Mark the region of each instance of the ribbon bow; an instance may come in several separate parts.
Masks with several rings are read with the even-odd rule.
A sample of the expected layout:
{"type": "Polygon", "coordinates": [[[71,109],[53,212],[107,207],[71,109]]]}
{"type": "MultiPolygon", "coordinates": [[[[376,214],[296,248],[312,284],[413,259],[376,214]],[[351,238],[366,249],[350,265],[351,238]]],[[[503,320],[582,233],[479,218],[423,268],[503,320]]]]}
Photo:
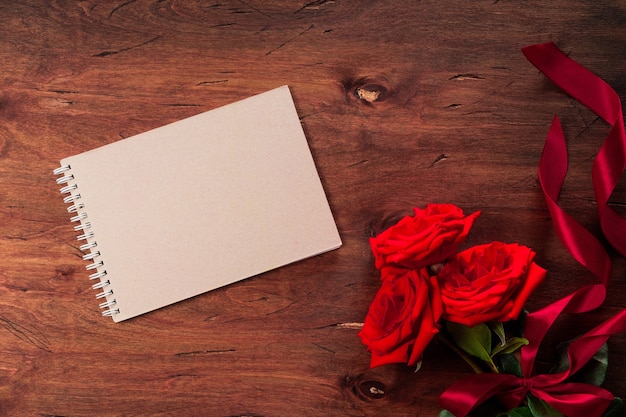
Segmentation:
{"type": "Polygon", "coordinates": [[[581,383],[564,382],[588,362],[612,334],[626,331],[626,310],[622,310],[620,313],[588,332],[571,343],[567,350],[570,365],[568,369],[556,374],[543,374],[520,378],[511,374],[478,374],[457,382],[448,388],[440,398],[440,404],[457,417],[464,417],[475,407],[493,396],[497,396],[504,406],[511,410],[522,402],[528,393],[544,401],[566,416],[601,417],[612,401],[614,397],[609,391],[593,385],[581,383]]]}
{"type": "MultiPolygon", "coordinates": [[[[569,368],[557,374],[533,374],[534,362],[540,344],[548,330],[561,313],[581,313],[593,310],[604,302],[611,270],[611,261],[602,244],[586,229],[560,208],[557,202],[567,171],[567,151],[565,139],[559,120],[555,117],[549,131],[539,165],[539,179],[558,237],[574,258],[598,278],[599,283],[582,287],[573,293],[527,316],[524,335],[530,342],[521,349],[522,378],[509,374],[478,374],[455,383],[442,394],[439,403],[457,417],[464,417],[473,409],[495,395],[509,409],[518,406],[529,393],[547,403],[568,417],[601,417],[613,399],[613,395],[605,389],[589,384],[567,382],[568,378],[588,362],[612,334],[626,331],[626,309],[572,342],[567,350],[569,368]]],[[[608,200],[626,168],[626,139],[620,98],[609,85],[582,66],[569,58],[552,43],[527,46],[521,50],[531,63],[568,94],[592,110],[612,126],[594,162],[592,176],[601,226],[605,237],[622,255],[626,257],[626,220],[608,206],[608,200]]]]}

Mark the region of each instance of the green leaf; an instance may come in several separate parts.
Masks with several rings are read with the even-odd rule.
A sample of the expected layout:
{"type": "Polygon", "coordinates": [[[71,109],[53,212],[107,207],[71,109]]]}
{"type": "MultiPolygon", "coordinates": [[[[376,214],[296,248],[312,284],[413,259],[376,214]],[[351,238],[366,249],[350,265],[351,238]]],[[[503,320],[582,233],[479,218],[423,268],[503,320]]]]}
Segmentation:
{"type": "Polygon", "coordinates": [[[455,417],[454,415],[447,410],[443,409],[439,414],[438,417],[455,417]]]}
{"type": "Polygon", "coordinates": [[[499,370],[503,373],[511,374],[521,378],[522,377],[521,366],[517,358],[512,354],[500,354],[494,357],[494,359],[499,370]]]}
{"type": "MultiPolygon", "coordinates": [[[[609,353],[607,344],[605,342],[590,360],[575,374],[568,381],[577,382],[581,382],[599,386],[604,382],[608,366],[608,355],[609,353]]],[[[567,349],[572,341],[561,344],[557,349],[557,355],[558,357],[557,364],[551,371],[551,373],[559,373],[569,368],[569,359],[567,355],[567,349]]]]}
{"type": "Polygon", "coordinates": [[[506,336],[503,323],[501,322],[491,322],[488,324],[491,329],[496,335],[500,341],[501,346],[505,345],[506,341],[506,336]]]}
{"type": "Polygon", "coordinates": [[[606,411],[603,417],[622,417],[624,412],[624,406],[623,401],[620,397],[615,397],[608,409],[606,411]]]}
{"type": "Polygon", "coordinates": [[[523,346],[528,345],[529,341],[527,339],[519,337],[514,337],[510,339],[503,345],[496,346],[493,350],[491,354],[492,357],[498,354],[507,354],[512,353],[516,351],[523,346]]]}
{"type": "Polygon", "coordinates": [[[531,395],[527,395],[528,403],[528,407],[533,417],[565,417],[565,416],[545,402],[531,395]]]}
{"type": "Polygon", "coordinates": [[[454,342],[463,350],[469,354],[477,357],[488,362],[491,362],[491,332],[489,328],[486,324],[479,324],[473,327],[470,327],[456,323],[448,322],[446,324],[447,330],[454,342]]]}
{"type": "Polygon", "coordinates": [[[532,413],[528,407],[519,407],[510,410],[507,415],[509,417],[533,417],[532,413]]]}

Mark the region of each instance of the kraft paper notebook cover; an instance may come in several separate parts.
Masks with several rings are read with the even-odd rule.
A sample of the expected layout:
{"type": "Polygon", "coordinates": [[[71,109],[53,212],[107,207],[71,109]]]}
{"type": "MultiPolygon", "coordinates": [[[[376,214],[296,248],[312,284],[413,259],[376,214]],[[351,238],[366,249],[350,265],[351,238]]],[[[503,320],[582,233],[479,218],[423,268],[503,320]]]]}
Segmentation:
{"type": "Polygon", "coordinates": [[[288,88],[284,86],[63,160],[55,173],[72,217],[92,281],[105,316],[121,321],[305,258],[338,248],[341,241],[288,88]]]}

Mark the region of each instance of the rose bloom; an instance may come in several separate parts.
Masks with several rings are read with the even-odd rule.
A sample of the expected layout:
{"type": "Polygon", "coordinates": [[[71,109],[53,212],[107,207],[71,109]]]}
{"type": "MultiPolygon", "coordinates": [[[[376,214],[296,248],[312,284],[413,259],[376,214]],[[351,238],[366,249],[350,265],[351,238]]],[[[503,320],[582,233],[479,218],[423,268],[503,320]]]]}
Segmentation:
{"type": "Polygon", "coordinates": [[[533,262],[535,254],[530,248],[516,244],[507,244],[499,242],[472,247],[458,254],[447,262],[438,275],[443,305],[443,318],[449,321],[471,326],[490,321],[508,321],[518,317],[528,297],[543,280],[546,274],[545,270],[533,262]]]}
{"type": "Polygon", "coordinates": [[[475,219],[479,216],[480,212],[476,212],[468,216],[464,215],[461,209],[452,204],[430,204],[424,209],[414,208],[414,215],[402,218],[399,222],[382,232],[378,236],[370,238],[370,245],[375,258],[375,265],[379,269],[386,265],[402,266],[415,269],[442,262],[456,252],[459,246],[466,238],[475,219]]]}
{"type": "Polygon", "coordinates": [[[436,276],[430,276],[424,268],[417,270],[389,267],[381,269],[381,274],[384,275],[381,286],[370,307],[359,335],[362,341],[371,353],[371,367],[394,363],[406,363],[410,365],[415,365],[421,360],[422,354],[428,344],[438,332],[438,322],[442,313],[441,301],[436,276]]]}

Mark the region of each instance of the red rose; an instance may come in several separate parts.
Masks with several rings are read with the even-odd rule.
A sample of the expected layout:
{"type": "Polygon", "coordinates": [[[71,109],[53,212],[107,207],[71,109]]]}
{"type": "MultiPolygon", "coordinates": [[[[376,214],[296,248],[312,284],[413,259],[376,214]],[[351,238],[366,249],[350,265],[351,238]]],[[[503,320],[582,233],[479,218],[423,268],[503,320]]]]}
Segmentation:
{"type": "Polygon", "coordinates": [[[443,262],[457,251],[458,247],[465,239],[475,219],[479,216],[480,212],[476,212],[466,217],[461,209],[451,204],[430,204],[424,209],[414,208],[414,216],[407,216],[375,237],[370,238],[370,245],[375,258],[376,267],[380,269],[386,265],[400,266],[415,269],[443,262]]]}
{"type": "Polygon", "coordinates": [[[546,271],[533,262],[535,254],[530,248],[516,244],[506,244],[499,242],[487,244],[473,247],[458,254],[447,263],[438,274],[444,311],[443,318],[449,321],[471,326],[490,321],[498,321],[503,322],[517,318],[529,296],[545,277],[546,271]]]}
{"type": "Polygon", "coordinates": [[[380,272],[384,275],[382,284],[369,309],[362,330],[358,333],[361,339],[371,353],[371,367],[394,363],[406,363],[410,365],[416,365],[419,361],[426,346],[438,332],[437,323],[442,315],[441,302],[436,276],[431,277],[425,269],[413,270],[401,268],[385,267],[380,272]]]}

